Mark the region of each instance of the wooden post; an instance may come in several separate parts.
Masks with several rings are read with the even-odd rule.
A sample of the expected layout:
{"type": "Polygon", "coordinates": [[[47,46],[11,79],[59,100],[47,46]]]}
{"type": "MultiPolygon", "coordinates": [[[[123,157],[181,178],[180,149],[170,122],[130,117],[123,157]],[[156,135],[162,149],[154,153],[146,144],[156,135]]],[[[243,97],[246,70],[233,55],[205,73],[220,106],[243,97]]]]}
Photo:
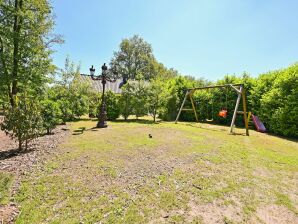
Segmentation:
{"type": "Polygon", "coordinates": [[[189,93],[188,89],[187,91],[184,98],[183,102],[180,108],[177,116],[175,122],[177,124],[179,118],[182,110],[184,106],[186,99],[189,94],[189,93]]]}
{"type": "Polygon", "coordinates": [[[192,105],[193,110],[195,115],[196,121],[196,122],[200,122],[198,120],[198,117],[196,111],[195,105],[192,97],[193,93],[193,91],[191,91],[190,94],[189,94],[192,105]]]}
{"type": "Polygon", "coordinates": [[[234,133],[233,132],[235,122],[236,118],[239,105],[242,94],[243,88],[244,87],[240,86],[240,91],[239,89],[238,97],[236,102],[235,109],[234,111],[232,120],[230,128],[230,134],[234,133]]]}
{"type": "Polygon", "coordinates": [[[246,131],[246,135],[249,136],[249,130],[248,123],[247,108],[246,101],[245,90],[243,87],[242,91],[242,95],[243,109],[244,115],[243,113],[244,119],[244,120],[246,131]]]}

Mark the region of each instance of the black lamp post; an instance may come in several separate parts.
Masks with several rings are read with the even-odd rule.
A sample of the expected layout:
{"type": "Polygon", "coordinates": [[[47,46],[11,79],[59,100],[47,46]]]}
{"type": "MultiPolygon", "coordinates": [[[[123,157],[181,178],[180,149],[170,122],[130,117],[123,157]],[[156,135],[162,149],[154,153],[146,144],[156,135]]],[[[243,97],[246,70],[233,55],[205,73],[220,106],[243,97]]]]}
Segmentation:
{"type": "Polygon", "coordinates": [[[105,128],[108,126],[107,123],[106,101],[105,96],[105,87],[106,81],[113,82],[115,82],[117,79],[117,73],[113,72],[107,68],[106,64],[104,63],[105,64],[101,67],[102,71],[102,74],[97,76],[95,74],[95,69],[92,64],[92,66],[90,69],[90,73],[92,80],[101,80],[103,86],[102,93],[102,101],[101,105],[100,110],[99,120],[97,124],[97,128],[105,128]]]}

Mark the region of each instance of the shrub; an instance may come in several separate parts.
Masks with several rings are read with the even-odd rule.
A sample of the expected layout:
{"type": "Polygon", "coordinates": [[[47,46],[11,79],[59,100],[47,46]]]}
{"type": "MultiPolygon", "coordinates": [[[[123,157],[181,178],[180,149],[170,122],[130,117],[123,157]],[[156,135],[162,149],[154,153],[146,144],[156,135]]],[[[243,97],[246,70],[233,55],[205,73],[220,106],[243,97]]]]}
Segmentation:
{"type": "Polygon", "coordinates": [[[120,109],[118,101],[119,101],[119,97],[114,93],[110,91],[109,90],[106,94],[106,98],[107,114],[107,119],[110,120],[114,120],[118,118],[120,114],[120,109]]]}
{"type": "Polygon", "coordinates": [[[146,84],[145,81],[140,78],[139,79],[139,80],[134,82],[131,84],[132,86],[133,95],[132,102],[134,116],[135,114],[137,118],[145,115],[148,114],[148,110],[146,106],[147,106],[147,101],[148,89],[146,84]]]}
{"type": "Polygon", "coordinates": [[[61,118],[60,120],[61,114],[62,114],[58,103],[47,99],[47,100],[42,101],[42,107],[41,112],[43,120],[43,126],[46,130],[48,135],[49,134],[50,134],[53,129],[60,123],[61,123],[61,118]]]}
{"type": "Polygon", "coordinates": [[[94,92],[90,95],[89,100],[89,112],[88,110],[89,117],[99,117],[101,101],[101,97],[102,97],[101,93],[94,92]]]}
{"type": "Polygon", "coordinates": [[[156,116],[164,111],[165,102],[166,102],[169,96],[169,95],[165,88],[163,88],[163,83],[161,79],[157,78],[153,79],[148,87],[147,98],[148,109],[150,114],[151,114],[155,123],[156,119],[156,116]]]}
{"type": "Polygon", "coordinates": [[[43,122],[41,117],[40,108],[38,104],[35,100],[22,96],[16,101],[16,105],[14,107],[10,107],[5,113],[5,117],[3,122],[1,125],[1,129],[5,131],[6,134],[10,135],[11,138],[16,138],[19,143],[19,150],[23,150],[22,149],[25,143],[25,151],[28,147],[28,143],[39,136],[43,129],[43,122]]]}
{"type": "Polygon", "coordinates": [[[272,87],[268,91],[264,93],[260,101],[260,117],[264,119],[270,131],[274,133],[286,136],[293,137],[298,137],[298,64],[297,64],[283,70],[277,71],[276,79],[273,80],[272,87]]]}
{"type": "Polygon", "coordinates": [[[133,112],[133,99],[134,95],[133,93],[133,89],[130,83],[129,82],[122,86],[122,91],[121,95],[119,99],[119,105],[120,113],[124,118],[126,121],[130,114],[131,116],[133,112]]]}

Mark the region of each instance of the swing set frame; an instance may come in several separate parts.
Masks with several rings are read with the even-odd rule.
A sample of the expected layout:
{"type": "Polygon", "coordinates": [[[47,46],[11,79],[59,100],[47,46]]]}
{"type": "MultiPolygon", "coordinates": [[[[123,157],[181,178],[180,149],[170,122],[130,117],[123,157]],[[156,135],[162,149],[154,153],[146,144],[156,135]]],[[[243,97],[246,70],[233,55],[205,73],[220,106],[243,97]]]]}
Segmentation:
{"type": "Polygon", "coordinates": [[[249,136],[249,128],[248,123],[250,115],[250,112],[247,113],[247,109],[246,100],[245,90],[243,86],[243,84],[227,84],[223,85],[217,85],[201,87],[187,89],[185,96],[176,118],[175,123],[177,123],[179,118],[182,111],[193,111],[196,119],[196,122],[199,122],[198,117],[196,110],[195,104],[193,99],[193,95],[196,91],[208,89],[219,88],[230,88],[235,91],[236,91],[238,95],[237,98],[234,111],[233,113],[233,117],[230,125],[230,129],[229,133],[231,134],[235,134],[234,131],[235,122],[237,114],[242,114],[244,119],[245,127],[246,131],[246,135],[249,136]],[[192,105],[192,109],[188,109],[184,108],[185,103],[187,99],[187,97],[189,97],[192,105]],[[238,111],[239,106],[241,98],[242,98],[243,111],[238,111]]]}

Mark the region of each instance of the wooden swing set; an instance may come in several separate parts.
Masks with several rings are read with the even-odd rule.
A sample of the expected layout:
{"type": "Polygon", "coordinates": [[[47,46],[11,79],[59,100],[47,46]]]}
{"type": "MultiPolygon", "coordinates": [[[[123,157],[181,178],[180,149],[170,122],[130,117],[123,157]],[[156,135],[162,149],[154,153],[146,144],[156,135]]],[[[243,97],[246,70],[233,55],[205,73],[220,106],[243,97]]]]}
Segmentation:
{"type": "MultiPolygon", "coordinates": [[[[182,111],[193,111],[196,119],[196,122],[199,122],[198,117],[196,110],[195,104],[193,99],[193,95],[196,91],[217,88],[230,88],[235,91],[236,91],[238,96],[233,114],[232,120],[230,125],[230,129],[229,133],[234,134],[235,121],[236,119],[237,114],[239,114],[243,115],[245,127],[246,129],[246,135],[249,136],[249,131],[248,122],[250,117],[250,113],[247,113],[245,90],[243,86],[243,84],[227,84],[223,85],[216,85],[210,86],[200,87],[189,89],[187,90],[181,106],[179,110],[178,114],[176,118],[175,123],[177,123],[179,118],[182,111]],[[192,108],[193,109],[188,109],[184,108],[185,103],[187,99],[187,97],[189,97],[191,102],[192,108]],[[241,98],[242,98],[243,111],[238,111],[239,106],[241,98]]],[[[226,106],[226,108],[222,108],[218,115],[226,119],[228,111],[226,106]]],[[[211,121],[214,119],[208,120],[207,118],[207,121],[211,121]]],[[[212,109],[212,114],[213,112],[213,108],[212,109]]],[[[213,103],[212,106],[213,107],[213,103]]]]}

